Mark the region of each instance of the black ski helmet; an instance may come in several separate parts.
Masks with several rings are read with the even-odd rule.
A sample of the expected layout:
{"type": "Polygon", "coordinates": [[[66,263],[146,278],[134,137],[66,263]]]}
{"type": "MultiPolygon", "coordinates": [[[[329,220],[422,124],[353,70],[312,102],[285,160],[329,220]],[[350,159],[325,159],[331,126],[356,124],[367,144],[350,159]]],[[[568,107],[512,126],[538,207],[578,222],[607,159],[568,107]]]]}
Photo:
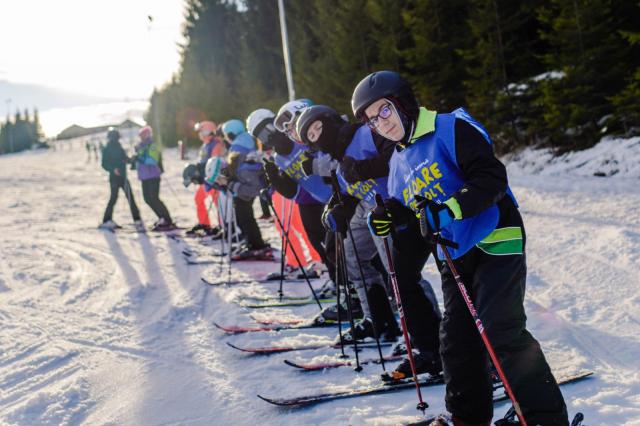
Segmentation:
{"type": "Polygon", "coordinates": [[[107,133],[107,137],[108,141],[115,141],[115,142],[119,141],[120,137],[120,133],[119,132],[116,128],[112,127],[109,127],[107,133]]]}
{"type": "Polygon", "coordinates": [[[309,107],[304,110],[298,119],[296,125],[296,130],[302,142],[314,150],[319,150],[325,152],[330,152],[335,144],[340,128],[347,123],[343,117],[333,108],[323,105],[315,105],[309,107]],[[323,132],[318,141],[313,142],[308,139],[307,132],[311,124],[319,120],[323,122],[323,132]],[[324,139],[325,143],[322,143],[324,139]]]}
{"type": "Polygon", "coordinates": [[[192,183],[201,179],[201,174],[198,165],[194,164],[187,164],[183,170],[183,183],[186,188],[192,183]]]}
{"type": "Polygon", "coordinates": [[[392,71],[378,71],[367,76],[362,80],[358,84],[354,90],[351,101],[353,113],[357,120],[362,121],[366,121],[364,114],[366,108],[379,99],[386,98],[392,101],[400,111],[404,113],[411,121],[416,122],[419,112],[419,106],[416,98],[410,85],[399,73],[392,71]]]}

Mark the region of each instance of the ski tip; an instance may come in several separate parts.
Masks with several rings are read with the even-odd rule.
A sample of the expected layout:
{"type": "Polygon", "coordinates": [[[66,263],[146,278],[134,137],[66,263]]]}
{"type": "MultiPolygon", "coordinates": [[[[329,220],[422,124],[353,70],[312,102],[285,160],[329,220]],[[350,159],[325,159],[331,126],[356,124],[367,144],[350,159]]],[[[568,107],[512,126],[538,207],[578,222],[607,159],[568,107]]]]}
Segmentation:
{"type": "Polygon", "coordinates": [[[282,361],[285,363],[285,364],[298,369],[304,370],[304,367],[286,359],[282,361]]]}
{"type": "Polygon", "coordinates": [[[234,349],[245,352],[250,352],[242,348],[236,346],[229,342],[226,342],[227,345],[234,349]]]}
{"type": "Polygon", "coordinates": [[[284,404],[278,403],[278,402],[274,400],[263,396],[259,394],[257,394],[257,397],[264,401],[273,405],[282,406],[286,405],[284,404]]]}

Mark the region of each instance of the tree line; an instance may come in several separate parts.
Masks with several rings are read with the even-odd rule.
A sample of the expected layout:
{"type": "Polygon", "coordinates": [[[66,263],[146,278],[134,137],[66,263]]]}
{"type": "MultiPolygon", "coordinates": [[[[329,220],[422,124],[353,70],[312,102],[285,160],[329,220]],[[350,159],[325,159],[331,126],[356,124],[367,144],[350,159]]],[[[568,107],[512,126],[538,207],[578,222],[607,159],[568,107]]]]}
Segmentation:
{"type": "Polygon", "coordinates": [[[33,144],[37,143],[41,138],[43,134],[40,126],[38,110],[35,108],[32,115],[27,108],[23,113],[16,111],[13,120],[8,115],[4,123],[0,124],[0,154],[17,152],[31,148],[33,144]]]}
{"type": "MultiPolygon", "coordinates": [[[[640,132],[640,2],[628,0],[532,0],[524,2],[506,0],[285,0],[296,95],[350,114],[351,91],[364,76],[375,70],[388,69],[400,71],[412,84],[423,106],[445,113],[462,105],[488,128],[500,153],[525,146],[547,146],[562,151],[588,148],[607,135],[634,135],[640,132]]],[[[146,117],[165,146],[173,146],[178,139],[197,143],[192,124],[206,117],[218,122],[245,117],[258,106],[276,110],[288,99],[276,0],[187,0],[186,6],[180,69],[164,87],[154,90],[146,117]]]]}

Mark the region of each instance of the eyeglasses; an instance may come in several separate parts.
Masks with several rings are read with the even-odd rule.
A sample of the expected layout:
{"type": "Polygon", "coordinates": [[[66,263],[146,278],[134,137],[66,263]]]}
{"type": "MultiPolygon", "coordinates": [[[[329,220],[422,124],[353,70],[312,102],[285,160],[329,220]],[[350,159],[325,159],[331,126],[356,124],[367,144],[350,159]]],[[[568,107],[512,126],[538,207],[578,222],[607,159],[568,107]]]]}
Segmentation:
{"type": "Polygon", "coordinates": [[[201,138],[204,138],[209,136],[213,134],[212,133],[208,131],[202,130],[200,130],[199,133],[198,133],[201,138]]]}
{"type": "Polygon", "coordinates": [[[385,119],[389,119],[394,111],[392,103],[387,103],[380,108],[378,114],[372,117],[368,117],[367,123],[370,128],[374,129],[378,127],[380,118],[385,119]]]}

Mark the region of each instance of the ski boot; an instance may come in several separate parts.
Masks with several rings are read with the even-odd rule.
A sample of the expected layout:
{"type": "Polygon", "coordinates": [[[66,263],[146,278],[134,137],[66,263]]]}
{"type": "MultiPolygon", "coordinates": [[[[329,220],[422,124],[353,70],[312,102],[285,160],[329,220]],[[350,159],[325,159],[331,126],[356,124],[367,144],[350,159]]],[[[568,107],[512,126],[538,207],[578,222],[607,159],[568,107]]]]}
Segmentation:
{"type": "Polygon", "coordinates": [[[232,254],[231,261],[273,261],[274,257],[271,246],[266,246],[259,249],[248,249],[233,255],[232,254]]]}
{"type": "Polygon", "coordinates": [[[152,231],[161,232],[169,231],[177,229],[177,226],[173,223],[164,218],[160,218],[154,225],[152,228],[152,231]]]}
{"type": "MultiPolygon", "coordinates": [[[[320,276],[317,271],[316,271],[313,269],[305,269],[306,274],[309,279],[316,279],[320,278],[320,276]]],[[[305,279],[305,277],[303,273],[301,272],[297,274],[296,278],[299,279],[305,279]]]]}
{"type": "Polygon", "coordinates": [[[136,232],[140,232],[142,233],[146,231],[144,224],[142,221],[142,220],[139,219],[134,221],[134,227],[136,231],[136,232]]]}
{"type": "MultiPolygon", "coordinates": [[[[426,351],[412,353],[417,375],[427,373],[431,376],[436,376],[442,373],[442,364],[439,355],[426,351]]],[[[412,377],[412,372],[410,362],[408,356],[389,374],[383,375],[383,380],[388,381],[400,380],[408,377],[412,377]]]]}
{"type": "MultiPolygon", "coordinates": [[[[353,329],[350,328],[343,333],[342,340],[344,344],[353,344],[354,340],[358,341],[362,341],[368,338],[375,338],[373,320],[366,317],[361,320],[355,323],[353,329]]],[[[337,341],[340,342],[340,339],[338,335],[337,341]]]]}
{"type": "Polygon", "coordinates": [[[331,280],[327,280],[323,285],[318,291],[316,291],[317,296],[321,299],[327,299],[332,298],[336,296],[336,290],[335,283],[331,280]]]}
{"type": "Polygon", "coordinates": [[[112,220],[107,220],[98,226],[98,229],[108,230],[113,232],[117,229],[122,229],[122,226],[119,225],[112,220]]]}
{"type": "MultiPolygon", "coordinates": [[[[541,424],[562,424],[567,415],[565,411],[564,413],[529,413],[527,416],[527,423],[536,425],[541,424]]],[[[493,424],[496,426],[517,426],[521,425],[516,413],[515,408],[512,406],[507,412],[502,419],[500,419],[493,424]]],[[[572,426],[581,426],[585,416],[581,413],[576,413],[576,414],[570,424],[572,426]]]]}
{"type": "MultiPolygon", "coordinates": [[[[338,305],[334,304],[323,309],[318,316],[314,318],[312,322],[317,325],[336,323],[338,320],[338,305]]],[[[362,309],[358,299],[352,299],[352,306],[354,319],[363,317],[362,309]]],[[[348,311],[345,302],[342,302],[340,309],[340,318],[342,322],[348,322],[348,311]]]]}
{"type": "Polygon", "coordinates": [[[439,415],[435,418],[429,424],[429,426],[448,426],[452,425],[451,418],[447,415],[442,414],[440,415],[439,415]]]}

